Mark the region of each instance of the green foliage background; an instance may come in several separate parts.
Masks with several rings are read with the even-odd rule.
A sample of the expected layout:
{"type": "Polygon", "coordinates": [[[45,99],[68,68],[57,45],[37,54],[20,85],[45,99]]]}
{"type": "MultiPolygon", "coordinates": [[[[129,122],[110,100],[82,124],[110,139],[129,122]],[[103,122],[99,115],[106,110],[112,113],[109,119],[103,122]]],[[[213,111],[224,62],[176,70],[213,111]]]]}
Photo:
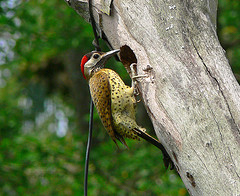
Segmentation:
{"type": "MultiPolygon", "coordinates": [[[[83,80],[78,67],[82,55],[94,49],[91,44],[93,37],[90,25],[86,23],[69,7],[62,1],[53,0],[49,1],[43,0],[30,1],[2,0],[0,4],[0,195],[83,195],[83,173],[87,135],[88,107],[89,100],[87,83],[83,80]],[[73,70],[74,65],[78,66],[73,70]]],[[[162,156],[156,148],[145,142],[128,141],[131,150],[117,151],[115,145],[106,134],[95,112],[94,117],[94,137],[91,156],[89,179],[89,195],[187,195],[187,191],[177,174],[173,171],[165,171],[162,160],[162,156]]],[[[219,0],[218,33],[220,41],[225,49],[236,78],[240,81],[240,2],[236,0],[219,0]]],[[[137,115],[142,125],[151,130],[151,124],[141,106],[137,115]]],[[[121,73],[126,82],[130,82],[126,73],[119,64],[115,63],[117,71],[121,73]]]]}

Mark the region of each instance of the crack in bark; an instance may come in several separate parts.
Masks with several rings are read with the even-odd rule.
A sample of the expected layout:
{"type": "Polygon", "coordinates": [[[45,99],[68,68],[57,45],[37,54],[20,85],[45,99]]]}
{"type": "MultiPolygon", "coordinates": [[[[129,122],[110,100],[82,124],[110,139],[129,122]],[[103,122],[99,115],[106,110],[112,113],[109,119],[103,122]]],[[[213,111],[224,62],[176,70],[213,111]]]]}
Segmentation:
{"type": "MultiPolygon", "coordinates": [[[[213,177],[209,170],[208,169],[206,165],[202,160],[201,158],[196,151],[192,146],[190,143],[190,145],[191,147],[199,159],[202,163],[203,165],[206,169],[210,176],[213,177]]],[[[222,186],[224,186],[223,183],[222,186]]],[[[221,181],[221,183],[222,183],[222,182],[221,181]]]]}
{"type": "MultiPolygon", "coordinates": [[[[192,145],[191,142],[189,144],[191,148],[195,153],[206,169],[210,175],[211,175],[211,174],[206,165],[202,160],[192,145]]],[[[187,136],[188,135],[186,130],[184,129],[182,130],[184,131],[186,138],[187,136]]]]}
{"type": "Polygon", "coordinates": [[[236,170],[237,168],[233,160],[230,149],[229,150],[229,146],[228,148],[230,155],[230,157],[234,166],[235,166],[235,170],[234,168],[236,174],[239,179],[240,177],[236,170]]]}
{"type": "Polygon", "coordinates": [[[218,159],[214,148],[212,144],[211,147],[212,147],[215,158],[216,161],[218,159]]]}
{"type": "Polygon", "coordinates": [[[205,96],[204,97],[207,102],[209,108],[212,114],[214,120],[217,126],[221,139],[221,140],[224,145],[225,146],[223,138],[221,131],[221,130],[218,123],[216,119],[216,117],[211,107],[209,102],[205,96]]]}
{"type": "Polygon", "coordinates": [[[239,127],[238,127],[237,123],[236,123],[232,113],[228,102],[222,90],[219,82],[216,77],[214,77],[209,69],[205,63],[199,52],[192,39],[190,39],[193,45],[194,49],[195,49],[198,56],[202,62],[207,72],[212,79],[214,79],[214,80],[217,84],[219,90],[224,99],[229,112],[234,124],[235,124],[239,133],[240,133],[239,127]]]}
{"type": "Polygon", "coordinates": [[[209,170],[208,169],[208,168],[201,158],[191,144],[190,145],[191,147],[197,156],[200,161],[201,161],[203,165],[206,169],[206,170],[209,174],[210,175],[212,176],[209,170]]]}
{"type": "MultiPolygon", "coordinates": [[[[199,159],[202,163],[204,167],[205,167],[207,172],[208,172],[211,177],[213,177],[209,170],[208,169],[206,165],[198,154],[196,150],[193,148],[191,144],[190,145],[191,147],[199,159]]],[[[222,186],[224,186],[223,183],[222,186]]]]}

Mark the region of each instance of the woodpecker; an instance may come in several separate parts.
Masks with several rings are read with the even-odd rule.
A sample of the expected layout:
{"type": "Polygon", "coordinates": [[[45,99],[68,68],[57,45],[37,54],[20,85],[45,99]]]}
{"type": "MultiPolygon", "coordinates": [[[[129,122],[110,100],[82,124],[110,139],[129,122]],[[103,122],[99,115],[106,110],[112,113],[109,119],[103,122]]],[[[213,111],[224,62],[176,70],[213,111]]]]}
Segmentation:
{"type": "Polygon", "coordinates": [[[127,86],[116,72],[110,69],[104,68],[106,61],[111,57],[117,54],[120,50],[116,49],[105,53],[97,51],[93,51],[83,56],[81,63],[81,70],[84,78],[88,81],[91,95],[96,108],[102,123],[113,141],[114,141],[118,148],[117,139],[124,145],[128,148],[124,138],[130,138],[136,140],[140,140],[139,136],[151,143],[157,147],[163,152],[164,158],[164,163],[167,168],[170,163],[171,169],[173,166],[171,160],[165,149],[160,142],[155,139],[145,132],[145,128],[143,128],[137,125],[135,116],[136,112],[136,100],[134,95],[135,89],[134,85],[131,87],[127,86]]]}

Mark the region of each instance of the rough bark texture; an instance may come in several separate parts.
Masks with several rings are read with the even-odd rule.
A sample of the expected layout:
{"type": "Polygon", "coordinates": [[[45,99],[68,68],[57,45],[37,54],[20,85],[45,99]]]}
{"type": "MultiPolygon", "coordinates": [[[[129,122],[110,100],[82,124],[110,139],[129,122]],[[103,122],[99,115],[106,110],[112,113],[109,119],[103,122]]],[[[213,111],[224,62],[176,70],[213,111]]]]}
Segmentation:
{"type": "MultiPolygon", "coordinates": [[[[166,148],[174,162],[177,170],[191,195],[240,195],[240,88],[232,72],[216,34],[216,22],[217,0],[203,0],[199,1],[189,0],[166,1],[160,0],[147,1],[143,0],[116,0],[112,1],[110,17],[99,10],[106,10],[101,7],[101,0],[95,0],[93,9],[100,33],[104,32],[112,47],[116,49],[125,44],[131,47],[137,57],[138,63],[138,74],[148,74],[148,77],[140,80],[140,88],[144,103],[155,129],[157,136],[166,148]]],[[[86,7],[86,1],[70,0],[71,5],[88,20],[89,18],[87,10],[80,12],[80,7],[86,7]]]]}

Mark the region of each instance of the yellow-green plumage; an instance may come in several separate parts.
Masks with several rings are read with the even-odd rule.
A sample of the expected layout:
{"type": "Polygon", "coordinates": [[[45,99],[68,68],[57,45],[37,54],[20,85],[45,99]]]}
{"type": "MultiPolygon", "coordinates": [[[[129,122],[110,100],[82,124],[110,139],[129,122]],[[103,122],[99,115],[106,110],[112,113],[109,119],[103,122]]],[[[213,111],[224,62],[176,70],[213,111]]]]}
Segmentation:
{"type": "Polygon", "coordinates": [[[96,108],[103,124],[108,133],[115,143],[117,138],[126,145],[124,138],[125,137],[133,139],[140,139],[132,129],[136,128],[145,131],[144,129],[138,126],[135,120],[135,116],[136,112],[135,109],[136,101],[133,93],[133,89],[125,84],[120,77],[116,72],[110,69],[101,69],[97,72],[90,78],[89,83],[91,95],[96,108]]]}

